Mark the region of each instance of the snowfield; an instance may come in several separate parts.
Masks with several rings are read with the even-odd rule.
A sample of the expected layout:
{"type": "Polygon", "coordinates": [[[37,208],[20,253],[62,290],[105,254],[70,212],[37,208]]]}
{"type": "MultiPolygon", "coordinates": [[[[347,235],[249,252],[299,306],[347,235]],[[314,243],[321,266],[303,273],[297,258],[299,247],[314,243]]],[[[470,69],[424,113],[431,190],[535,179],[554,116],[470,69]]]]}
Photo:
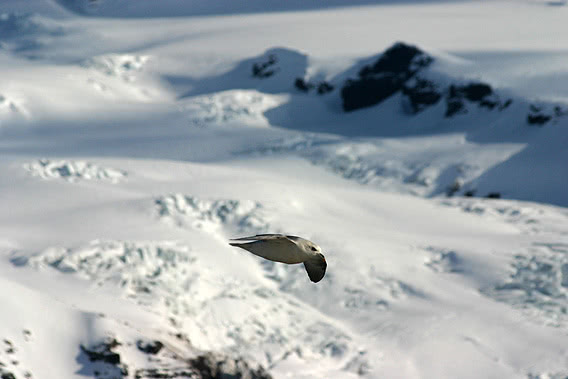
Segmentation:
{"type": "Polygon", "coordinates": [[[1,379],[121,378],[483,378],[568,379],[568,73],[562,39],[568,9],[563,1],[328,1],[228,1],[76,0],[7,0],[0,3],[0,375],[1,379]],[[228,245],[228,239],[258,233],[284,233],[303,236],[321,245],[328,263],[326,277],[315,285],[301,266],[269,262],[228,245]]]}

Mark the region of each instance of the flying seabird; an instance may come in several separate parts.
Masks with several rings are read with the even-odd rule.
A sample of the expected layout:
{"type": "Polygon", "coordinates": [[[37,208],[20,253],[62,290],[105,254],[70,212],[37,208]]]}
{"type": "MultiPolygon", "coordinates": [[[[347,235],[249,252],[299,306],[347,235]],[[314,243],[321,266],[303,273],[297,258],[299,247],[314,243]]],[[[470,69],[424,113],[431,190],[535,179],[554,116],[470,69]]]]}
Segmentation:
{"type": "Polygon", "coordinates": [[[325,258],[321,252],[321,248],[316,244],[306,239],[300,237],[280,234],[260,234],[254,236],[231,239],[230,245],[242,248],[256,255],[272,261],[290,264],[296,264],[303,263],[310,279],[313,282],[318,282],[324,277],[327,265],[325,258]],[[247,242],[232,242],[234,241],[249,241],[247,242]]]}

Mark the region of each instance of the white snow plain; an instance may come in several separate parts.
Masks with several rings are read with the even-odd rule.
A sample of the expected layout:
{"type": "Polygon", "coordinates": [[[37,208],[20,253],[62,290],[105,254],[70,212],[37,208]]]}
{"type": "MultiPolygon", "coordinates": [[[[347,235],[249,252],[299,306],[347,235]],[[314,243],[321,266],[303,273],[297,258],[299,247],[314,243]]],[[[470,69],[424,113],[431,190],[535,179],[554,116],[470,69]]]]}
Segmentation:
{"type": "Polygon", "coordinates": [[[568,378],[568,118],[568,56],[563,35],[568,8],[562,1],[343,1],[266,1],[234,2],[123,0],[6,0],[0,3],[0,322],[0,373],[8,378],[147,378],[158,370],[173,377],[183,377],[188,360],[208,350],[244,358],[252,368],[261,365],[277,378],[568,378]],[[341,110],[340,86],[397,40],[415,45],[436,59],[425,75],[440,84],[480,80],[492,85],[502,110],[490,110],[468,102],[463,112],[451,118],[444,117],[444,101],[411,115],[400,93],[373,107],[346,113],[341,110]],[[228,238],[264,232],[294,233],[319,243],[327,258],[329,271],[319,284],[310,283],[302,267],[268,262],[227,245],[228,238]],[[334,91],[320,96],[293,87],[296,78],[335,85],[334,91]],[[120,364],[90,361],[88,352],[98,350],[120,355],[120,364]],[[527,111],[552,115],[544,125],[527,124],[527,111]],[[252,76],[253,66],[268,62],[266,78],[252,76]],[[165,347],[154,355],[146,352],[157,340],[165,347]]]}

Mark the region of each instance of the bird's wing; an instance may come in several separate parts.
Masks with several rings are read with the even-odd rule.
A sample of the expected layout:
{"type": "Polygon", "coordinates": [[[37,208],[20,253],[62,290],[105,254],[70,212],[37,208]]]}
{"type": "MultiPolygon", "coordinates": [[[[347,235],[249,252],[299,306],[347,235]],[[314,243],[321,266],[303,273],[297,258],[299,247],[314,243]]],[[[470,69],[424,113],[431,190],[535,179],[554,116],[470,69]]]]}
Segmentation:
{"type": "MultiPolygon", "coordinates": [[[[284,235],[278,234],[263,234],[254,236],[235,239],[229,241],[229,245],[244,249],[256,255],[269,260],[286,263],[291,263],[288,251],[293,251],[297,246],[296,242],[284,235]]],[[[300,263],[300,261],[292,263],[300,263]]]]}
{"type": "Polygon", "coordinates": [[[325,258],[322,256],[318,256],[304,262],[304,266],[311,281],[315,283],[320,281],[324,276],[326,271],[327,265],[325,258]]]}
{"type": "Polygon", "coordinates": [[[258,235],[246,237],[231,239],[231,241],[268,241],[277,242],[281,241],[282,242],[291,242],[295,243],[294,241],[298,239],[298,237],[292,236],[288,236],[281,234],[258,234],[258,235]]]}

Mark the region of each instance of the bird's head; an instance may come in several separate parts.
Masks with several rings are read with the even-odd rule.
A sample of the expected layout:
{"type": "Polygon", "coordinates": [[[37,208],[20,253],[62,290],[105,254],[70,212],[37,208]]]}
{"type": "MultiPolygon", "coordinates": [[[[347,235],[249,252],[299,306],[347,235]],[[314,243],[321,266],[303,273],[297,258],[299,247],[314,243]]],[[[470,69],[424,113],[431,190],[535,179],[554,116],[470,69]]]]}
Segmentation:
{"type": "Polygon", "coordinates": [[[305,241],[306,243],[302,246],[305,251],[310,255],[319,257],[325,261],[321,248],[316,244],[310,241],[305,241]]]}

